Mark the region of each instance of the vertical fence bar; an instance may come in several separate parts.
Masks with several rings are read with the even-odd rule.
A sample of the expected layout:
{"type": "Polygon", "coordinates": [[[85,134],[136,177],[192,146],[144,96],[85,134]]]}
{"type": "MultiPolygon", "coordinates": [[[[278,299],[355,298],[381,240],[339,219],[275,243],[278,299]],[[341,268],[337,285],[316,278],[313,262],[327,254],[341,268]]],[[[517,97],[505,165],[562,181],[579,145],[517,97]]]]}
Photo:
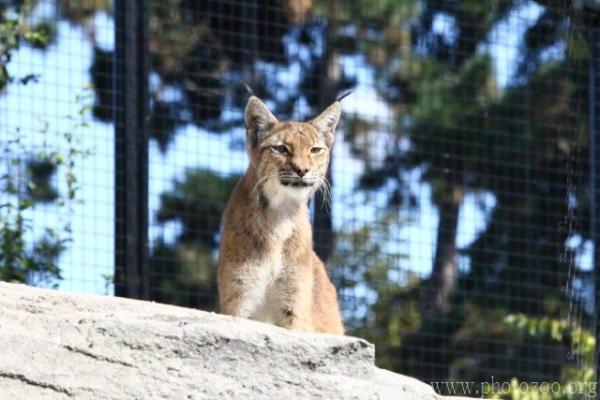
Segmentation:
{"type": "Polygon", "coordinates": [[[146,124],[147,104],[148,67],[147,63],[148,47],[147,20],[146,16],[147,0],[116,0],[115,5],[115,108],[115,286],[115,295],[133,298],[148,299],[148,276],[147,272],[148,246],[148,135],[146,124]]]}

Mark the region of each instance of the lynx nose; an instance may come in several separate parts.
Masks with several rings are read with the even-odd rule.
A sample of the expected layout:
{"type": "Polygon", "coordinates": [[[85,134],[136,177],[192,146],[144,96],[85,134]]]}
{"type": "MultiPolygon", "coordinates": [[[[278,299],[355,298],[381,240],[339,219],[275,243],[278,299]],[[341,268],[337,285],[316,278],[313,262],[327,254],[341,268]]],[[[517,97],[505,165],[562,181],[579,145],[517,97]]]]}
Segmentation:
{"type": "Polygon", "coordinates": [[[292,165],[292,169],[301,177],[305,176],[308,173],[309,169],[310,168],[301,167],[296,165],[292,165]]]}

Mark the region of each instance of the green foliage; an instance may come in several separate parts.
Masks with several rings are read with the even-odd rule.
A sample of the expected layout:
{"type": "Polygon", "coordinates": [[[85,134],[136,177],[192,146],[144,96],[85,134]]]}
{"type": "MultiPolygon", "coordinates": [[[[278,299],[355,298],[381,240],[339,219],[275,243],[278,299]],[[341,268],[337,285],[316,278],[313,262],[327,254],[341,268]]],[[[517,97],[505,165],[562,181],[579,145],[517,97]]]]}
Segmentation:
{"type": "Polygon", "coordinates": [[[503,323],[509,329],[511,334],[515,335],[519,338],[527,337],[544,340],[548,339],[560,346],[566,344],[569,348],[571,362],[565,364],[561,371],[559,381],[551,382],[547,385],[535,384],[521,381],[516,377],[511,380],[508,390],[498,388],[488,387],[485,394],[488,398],[518,400],[572,400],[596,398],[596,386],[594,364],[590,362],[595,357],[595,337],[590,331],[569,320],[545,317],[539,318],[533,318],[523,314],[510,314],[504,318],[503,323]]]}
{"type": "Polygon", "coordinates": [[[24,84],[36,79],[35,75],[27,75],[19,77],[11,76],[7,67],[11,60],[13,54],[24,42],[34,47],[42,49],[46,48],[53,38],[55,31],[53,24],[48,21],[42,21],[35,25],[28,24],[28,17],[33,6],[29,1],[20,8],[18,13],[6,8],[0,8],[0,92],[5,89],[8,84],[15,81],[24,84]]]}
{"type": "Polygon", "coordinates": [[[172,191],[163,193],[160,200],[161,205],[157,215],[158,221],[162,223],[173,221],[181,222],[183,229],[179,239],[186,240],[194,238],[199,240],[206,246],[214,248],[217,244],[214,236],[218,230],[221,216],[234,184],[238,180],[237,176],[224,178],[208,170],[188,170],[182,180],[175,179],[172,191]]]}
{"type": "MultiPolygon", "coordinates": [[[[218,0],[198,2],[182,0],[149,1],[148,16],[149,44],[151,72],[161,81],[152,88],[150,95],[150,135],[164,151],[173,138],[178,127],[188,122],[216,133],[224,132],[234,126],[239,126],[243,123],[240,119],[233,123],[219,119],[226,103],[226,95],[232,95],[233,105],[240,108],[246,97],[238,79],[250,71],[258,60],[283,65],[287,60],[282,40],[296,21],[306,13],[306,7],[295,0],[264,0],[258,8],[253,0],[240,0],[235,2],[218,0]],[[248,10],[256,10],[256,17],[254,24],[248,24],[248,10]],[[165,93],[171,91],[182,94],[170,100],[165,93]],[[203,12],[198,12],[200,6],[203,12]]],[[[111,76],[114,53],[95,49],[92,77],[100,95],[95,98],[94,117],[108,121],[111,117],[111,80],[106,78],[111,76]]],[[[256,82],[250,82],[261,97],[268,98],[272,88],[265,88],[257,71],[256,82]]],[[[59,3],[75,7],[75,2],[66,0],[59,3]]]]}
{"type": "Polygon", "coordinates": [[[344,229],[336,233],[336,246],[331,262],[336,268],[332,270],[333,278],[342,295],[342,309],[353,310],[345,315],[345,321],[347,328],[352,335],[363,337],[376,344],[378,365],[385,368],[393,367],[397,355],[407,335],[418,330],[421,320],[419,305],[419,288],[421,280],[405,266],[406,258],[399,250],[390,248],[389,243],[382,239],[391,236],[403,221],[395,212],[383,212],[373,223],[354,229],[344,229]],[[342,293],[353,293],[355,297],[350,299],[351,305],[344,303],[345,297],[342,293]]]}
{"type": "Polygon", "coordinates": [[[76,1],[68,0],[57,0],[58,5],[63,16],[70,21],[84,26],[89,23],[89,22],[96,13],[103,11],[111,13],[113,8],[113,0],[80,0],[76,1]]]}
{"type": "Polygon", "coordinates": [[[156,301],[209,310],[217,310],[217,288],[216,284],[217,256],[216,251],[218,245],[216,239],[222,214],[229,196],[238,176],[223,177],[209,170],[197,169],[189,169],[182,179],[174,179],[172,190],[161,194],[160,207],[157,213],[157,220],[163,224],[176,222],[181,230],[174,243],[168,243],[159,238],[152,247],[150,259],[150,298],[156,301]]]}
{"type": "MultiPolygon", "coordinates": [[[[33,221],[31,215],[38,204],[46,204],[54,206],[59,214],[71,215],[78,188],[76,176],[74,172],[76,162],[88,153],[79,149],[74,137],[75,131],[78,135],[87,126],[86,111],[89,106],[82,104],[77,118],[68,117],[73,121],[71,130],[57,135],[49,140],[49,126],[44,124],[37,134],[44,136],[43,145],[37,150],[32,150],[25,142],[25,136],[19,129],[6,140],[0,141],[0,148],[4,164],[1,168],[0,181],[0,247],[0,280],[32,284],[50,283],[56,286],[56,281],[62,279],[61,272],[57,262],[60,255],[66,248],[71,239],[71,225],[69,219],[61,218],[58,226],[44,228],[44,234],[34,239],[33,221]],[[62,174],[64,193],[54,186],[60,179],[55,175],[62,174]]],[[[77,97],[79,103],[89,101],[90,95],[89,92],[77,97]]]]}
{"type": "Polygon", "coordinates": [[[153,246],[150,261],[150,297],[153,301],[213,311],[217,311],[218,307],[217,296],[216,255],[213,249],[207,248],[201,243],[197,241],[182,241],[172,244],[159,240],[153,246]]]}
{"type": "MultiPolygon", "coordinates": [[[[406,152],[390,145],[384,157],[356,151],[366,165],[360,188],[389,193],[389,207],[392,211],[400,199],[411,199],[410,185],[403,181],[404,173],[418,168],[424,182],[432,187],[433,199],[440,214],[437,247],[454,249],[436,253],[433,265],[455,265],[457,254],[468,257],[471,266],[441,286],[433,275],[394,287],[389,281],[370,279],[368,272],[353,279],[369,283],[372,289],[365,334],[379,345],[378,362],[387,367],[429,380],[448,379],[483,381],[487,371],[519,371],[519,379],[528,380],[541,375],[559,377],[566,348],[547,337],[526,335],[518,337],[503,323],[504,315],[522,313],[540,319],[566,315],[570,302],[579,302],[559,289],[574,279],[584,279],[571,262],[575,252],[564,245],[572,234],[587,235],[587,193],[569,188],[586,186],[585,176],[569,170],[569,164],[577,160],[577,168],[587,170],[587,54],[579,27],[564,28],[575,23],[564,7],[551,8],[541,4],[541,16],[528,28],[518,56],[516,76],[502,89],[497,84],[488,41],[492,28],[522,5],[513,1],[478,2],[379,2],[364,0],[364,8],[336,1],[334,7],[318,1],[319,12],[334,18],[341,16],[342,31],[355,33],[357,43],[353,48],[375,68],[377,89],[396,115],[394,136],[410,140],[410,148],[406,152]],[[497,202],[484,229],[467,249],[456,249],[457,221],[462,195],[482,193],[492,194],[497,202]],[[449,314],[423,314],[424,292],[433,286],[432,291],[451,290],[449,314]],[[432,20],[442,15],[453,31],[450,35],[436,32],[432,20]],[[542,57],[544,51],[562,44],[570,46],[556,60],[542,57]],[[395,329],[402,312],[413,316],[416,326],[395,329]],[[567,215],[577,215],[578,224],[571,224],[571,230],[557,228],[567,215]],[[531,360],[546,360],[543,370],[531,360]],[[508,361],[505,354],[521,355],[508,361]]],[[[354,118],[346,131],[348,141],[362,143],[378,140],[368,137],[379,130],[354,118]]],[[[580,324],[589,323],[591,316],[583,311],[580,324]]],[[[370,265],[369,255],[353,264],[370,265]]],[[[390,261],[385,268],[393,272],[398,265],[390,261]]],[[[510,379],[510,374],[495,378],[510,379]]]]}
{"type": "Polygon", "coordinates": [[[505,317],[503,322],[516,334],[520,336],[527,335],[534,337],[547,337],[557,342],[561,342],[566,341],[571,344],[572,352],[571,356],[579,356],[585,358],[593,358],[595,347],[595,339],[591,332],[568,320],[545,317],[539,318],[531,318],[524,314],[510,314],[505,317]]]}
{"type": "MultiPolygon", "coordinates": [[[[60,237],[54,229],[47,228],[46,233],[38,242],[31,245],[27,245],[27,233],[32,230],[32,222],[27,216],[27,212],[35,207],[35,195],[39,194],[38,190],[37,178],[30,179],[36,170],[26,166],[45,164],[51,166],[51,171],[43,171],[46,178],[50,178],[57,165],[62,163],[56,156],[45,150],[37,154],[28,154],[20,135],[16,135],[11,139],[2,143],[3,156],[6,160],[6,169],[0,177],[3,193],[0,212],[0,280],[19,282],[31,282],[37,275],[43,282],[61,278],[59,269],[56,263],[56,258],[63,249],[68,239],[60,237]]],[[[45,181],[46,190],[56,192],[45,181]]]]}

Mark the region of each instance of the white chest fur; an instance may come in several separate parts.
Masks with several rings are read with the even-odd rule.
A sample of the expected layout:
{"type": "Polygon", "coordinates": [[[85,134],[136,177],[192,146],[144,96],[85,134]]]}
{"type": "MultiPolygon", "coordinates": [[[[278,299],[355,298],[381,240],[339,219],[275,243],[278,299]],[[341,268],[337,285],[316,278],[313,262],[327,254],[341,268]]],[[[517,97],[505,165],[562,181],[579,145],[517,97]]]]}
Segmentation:
{"type": "Polygon", "coordinates": [[[279,297],[280,288],[277,287],[279,283],[283,268],[284,261],[282,256],[282,252],[278,252],[262,260],[256,265],[257,275],[256,286],[252,289],[256,291],[251,295],[254,299],[254,311],[250,316],[251,319],[269,323],[275,323],[277,313],[280,308],[277,300],[279,297]]]}
{"type": "Polygon", "coordinates": [[[289,188],[279,186],[269,188],[268,195],[269,205],[269,213],[267,219],[263,221],[264,225],[258,228],[268,237],[271,244],[269,252],[256,261],[254,266],[256,273],[253,280],[255,284],[252,289],[253,307],[249,318],[268,323],[276,323],[278,314],[282,308],[281,299],[284,298],[286,280],[282,275],[285,262],[283,254],[285,242],[293,236],[301,218],[306,218],[306,210],[299,205],[306,203],[309,194],[308,189],[289,188]]]}

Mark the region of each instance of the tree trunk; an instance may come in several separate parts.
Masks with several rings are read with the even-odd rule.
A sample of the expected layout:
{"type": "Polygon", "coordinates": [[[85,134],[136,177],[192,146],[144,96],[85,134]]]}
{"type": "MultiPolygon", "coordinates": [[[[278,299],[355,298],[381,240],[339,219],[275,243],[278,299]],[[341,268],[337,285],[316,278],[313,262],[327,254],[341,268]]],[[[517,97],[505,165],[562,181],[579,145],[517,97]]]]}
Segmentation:
{"type": "Polygon", "coordinates": [[[440,201],[438,205],[439,215],[439,221],[437,235],[436,250],[431,275],[428,284],[423,310],[424,315],[447,314],[451,309],[451,305],[452,297],[455,293],[458,270],[456,257],[457,253],[456,244],[459,211],[463,196],[463,191],[461,187],[454,187],[450,195],[440,201]]]}

